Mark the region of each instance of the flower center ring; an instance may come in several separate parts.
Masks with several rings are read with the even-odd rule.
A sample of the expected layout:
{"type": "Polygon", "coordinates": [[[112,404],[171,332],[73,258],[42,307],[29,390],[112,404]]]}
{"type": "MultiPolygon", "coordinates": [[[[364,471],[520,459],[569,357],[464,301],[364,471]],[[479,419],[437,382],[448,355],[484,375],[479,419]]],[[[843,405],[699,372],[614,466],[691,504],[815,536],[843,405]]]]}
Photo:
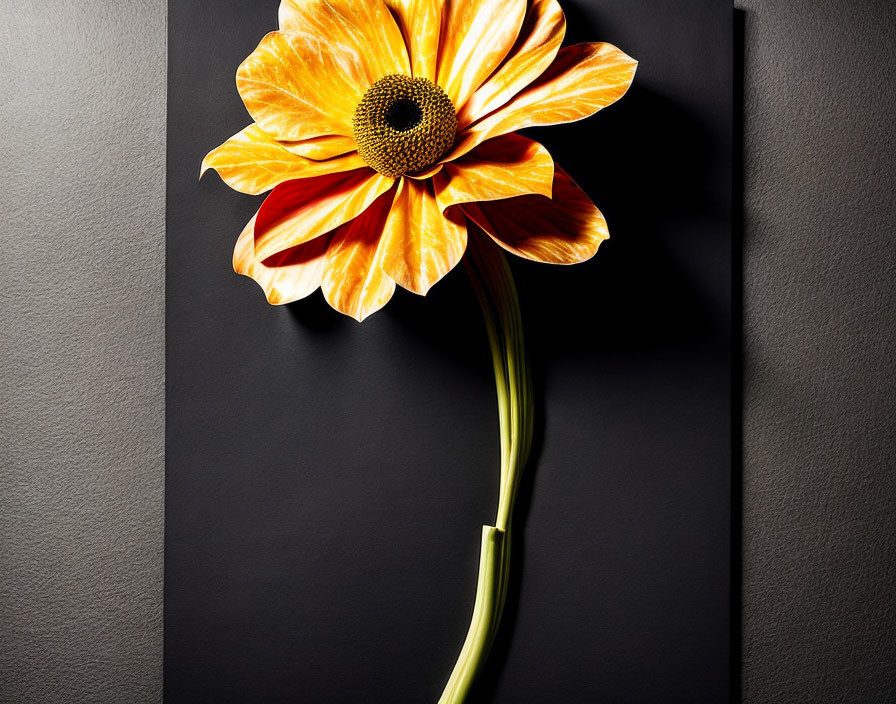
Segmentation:
{"type": "Polygon", "coordinates": [[[433,164],[449,150],[455,140],[457,125],[455,109],[450,99],[439,86],[427,79],[394,74],[382,78],[370,86],[356,108],[352,120],[353,134],[361,157],[370,167],[387,176],[395,177],[420,171],[433,164]]]}

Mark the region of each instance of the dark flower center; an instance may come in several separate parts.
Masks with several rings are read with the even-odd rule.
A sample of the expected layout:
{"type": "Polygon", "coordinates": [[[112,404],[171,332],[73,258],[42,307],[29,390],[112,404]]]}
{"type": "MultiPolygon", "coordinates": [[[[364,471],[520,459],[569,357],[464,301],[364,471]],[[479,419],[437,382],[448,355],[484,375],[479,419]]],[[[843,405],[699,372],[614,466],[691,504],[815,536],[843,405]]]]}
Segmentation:
{"type": "Polygon", "coordinates": [[[394,177],[420,171],[433,164],[450,149],[455,139],[457,123],[456,113],[450,100],[441,88],[427,79],[395,74],[379,79],[366,92],[355,110],[352,121],[353,133],[360,155],[369,166],[382,174],[394,177]]]}
{"type": "Polygon", "coordinates": [[[401,132],[408,131],[420,123],[423,115],[422,111],[418,105],[413,100],[402,98],[391,104],[386,110],[385,121],[387,125],[397,131],[401,132]]]}

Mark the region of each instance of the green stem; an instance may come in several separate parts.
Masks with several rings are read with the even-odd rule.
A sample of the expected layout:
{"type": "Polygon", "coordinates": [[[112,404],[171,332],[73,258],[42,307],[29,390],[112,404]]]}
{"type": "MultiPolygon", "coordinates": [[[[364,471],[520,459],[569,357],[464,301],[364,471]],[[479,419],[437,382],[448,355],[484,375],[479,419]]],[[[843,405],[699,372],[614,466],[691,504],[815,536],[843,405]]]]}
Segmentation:
{"type": "Polygon", "coordinates": [[[471,623],[458,659],[438,704],[463,704],[484,662],[497,631],[507,592],[510,562],[510,528],[514,501],[522,472],[530,450],[534,415],[531,383],[526,363],[519,301],[510,269],[500,249],[479,232],[471,232],[468,255],[464,260],[475,292],[480,303],[490,344],[496,382],[500,435],[501,461],[499,500],[494,526],[483,526],[478,581],[471,623]]]}

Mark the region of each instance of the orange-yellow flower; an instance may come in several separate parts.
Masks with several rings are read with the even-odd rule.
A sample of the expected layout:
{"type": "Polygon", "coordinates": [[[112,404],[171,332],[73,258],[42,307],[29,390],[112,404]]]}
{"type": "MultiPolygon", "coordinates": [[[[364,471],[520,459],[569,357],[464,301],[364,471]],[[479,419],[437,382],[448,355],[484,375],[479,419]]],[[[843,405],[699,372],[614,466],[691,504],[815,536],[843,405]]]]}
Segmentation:
{"type": "Polygon", "coordinates": [[[586,43],[560,48],[566,21],[556,0],[282,0],[279,10],[279,30],[268,34],[237,70],[237,87],[254,122],[207,155],[201,169],[214,168],[230,187],[250,195],[271,191],[237,240],[233,268],[260,283],[270,303],[283,304],[305,297],[320,287],[331,306],[360,320],[386,305],[397,285],[422,295],[459,262],[467,245],[467,223],[474,223],[507,251],[532,260],[569,265],[590,258],[609,233],[601,213],[541,145],[514,132],[522,128],[581,120],[616,101],[629,89],[637,62],[608,43],[586,43]]]}

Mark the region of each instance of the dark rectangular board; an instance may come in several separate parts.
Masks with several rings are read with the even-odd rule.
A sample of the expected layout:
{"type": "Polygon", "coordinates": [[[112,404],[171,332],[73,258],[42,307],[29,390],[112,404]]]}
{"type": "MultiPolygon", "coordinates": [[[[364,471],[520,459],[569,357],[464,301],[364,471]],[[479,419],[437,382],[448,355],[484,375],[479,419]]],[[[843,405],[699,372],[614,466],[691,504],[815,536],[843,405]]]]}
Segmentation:
{"type": "MultiPolygon", "coordinates": [[[[231,271],[232,245],[261,200],[228,190],[213,173],[197,180],[203,154],[250,122],[233,83],[236,67],[277,24],[275,0],[170,0],[169,11],[166,424],[165,703],[204,702],[435,702],[466,632],[474,592],[481,524],[492,522],[497,492],[497,420],[487,340],[462,266],[422,298],[400,291],[386,308],[360,325],[331,310],[319,294],[287,307],[270,307],[255,284],[231,271]]],[[[591,196],[608,220],[612,236],[590,263],[562,268],[513,260],[540,401],[534,458],[522,487],[514,543],[515,570],[504,625],[472,702],[726,702],[731,692],[732,246],[732,6],[718,0],[577,0],[562,3],[568,19],[567,42],[611,41],[640,61],[636,82],[624,100],[582,123],[529,131],[591,196]]]]}

